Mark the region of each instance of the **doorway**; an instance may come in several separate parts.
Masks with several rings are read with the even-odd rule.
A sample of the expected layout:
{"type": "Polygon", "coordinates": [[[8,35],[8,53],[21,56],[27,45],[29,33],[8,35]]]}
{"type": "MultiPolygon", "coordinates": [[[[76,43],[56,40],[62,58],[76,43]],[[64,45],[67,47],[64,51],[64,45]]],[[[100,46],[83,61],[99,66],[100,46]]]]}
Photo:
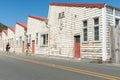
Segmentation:
{"type": "Polygon", "coordinates": [[[75,37],[74,35],[74,49],[75,51],[74,50],[75,54],[74,57],[76,58],[80,58],[80,35],[76,35],[75,37]]]}

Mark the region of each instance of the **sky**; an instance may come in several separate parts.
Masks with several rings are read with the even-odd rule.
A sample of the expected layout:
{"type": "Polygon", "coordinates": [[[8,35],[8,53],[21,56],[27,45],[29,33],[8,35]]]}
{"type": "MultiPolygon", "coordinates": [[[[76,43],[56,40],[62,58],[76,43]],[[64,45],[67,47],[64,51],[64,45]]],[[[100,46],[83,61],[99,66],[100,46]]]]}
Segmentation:
{"type": "Polygon", "coordinates": [[[18,22],[26,22],[27,24],[27,20],[29,15],[36,16],[46,17],[47,19],[49,8],[49,4],[52,2],[56,2],[71,3],[104,3],[120,8],[120,0],[0,0],[0,23],[2,23],[6,25],[7,26],[11,26],[15,27],[17,21],[18,22]]]}

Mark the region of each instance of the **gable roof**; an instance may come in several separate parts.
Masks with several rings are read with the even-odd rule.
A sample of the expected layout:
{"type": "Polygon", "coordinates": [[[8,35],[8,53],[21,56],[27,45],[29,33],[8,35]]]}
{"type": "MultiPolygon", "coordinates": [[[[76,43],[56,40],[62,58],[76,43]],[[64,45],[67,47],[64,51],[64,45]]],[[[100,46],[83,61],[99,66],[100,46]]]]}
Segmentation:
{"type": "Polygon", "coordinates": [[[17,22],[16,24],[20,25],[21,26],[25,29],[27,29],[27,24],[23,22],[17,22]]]}
{"type": "Polygon", "coordinates": [[[15,32],[15,28],[13,27],[7,27],[14,32],[15,32]]]}
{"type": "Polygon", "coordinates": [[[7,36],[7,30],[2,30],[2,32],[4,32],[7,36]]]}
{"type": "Polygon", "coordinates": [[[84,3],[50,3],[51,6],[61,6],[74,7],[84,7],[97,8],[102,8],[106,5],[104,4],[99,4],[95,3],[97,4],[93,3],[95,4],[90,3],[92,4],[84,3]]]}
{"type": "Polygon", "coordinates": [[[43,21],[47,20],[48,19],[43,17],[37,16],[30,16],[28,17],[32,18],[43,21]]]}

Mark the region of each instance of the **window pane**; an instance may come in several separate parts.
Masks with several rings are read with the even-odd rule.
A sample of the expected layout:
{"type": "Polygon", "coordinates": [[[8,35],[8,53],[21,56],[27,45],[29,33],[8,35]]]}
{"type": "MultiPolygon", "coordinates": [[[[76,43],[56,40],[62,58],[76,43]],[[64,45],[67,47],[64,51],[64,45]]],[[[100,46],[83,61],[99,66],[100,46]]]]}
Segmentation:
{"type": "Polygon", "coordinates": [[[29,42],[31,45],[31,35],[29,35],[29,42]]]}
{"type": "Polygon", "coordinates": [[[45,46],[45,35],[43,35],[43,43],[45,46]]]}
{"type": "Polygon", "coordinates": [[[19,37],[19,47],[23,46],[22,45],[22,37],[19,37]]]}
{"type": "Polygon", "coordinates": [[[43,41],[42,42],[43,45],[47,45],[48,43],[48,34],[45,34],[41,35],[43,41]]]}
{"type": "Polygon", "coordinates": [[[46,41],[45,39],[47,45],[48,43],[48,34],[46,34],[46,41]]]}
{"type": "Polygon", "coordinates": [[[80,36],[75,36],[76,42],[76,43],[80,43],[80,36]]]}
{"type": "Polygon", "coordinates": [[[28,35],[26,35],[26,43],[28,43],[28,35]]]}
{"type": "Polygon", "coordinates": [[[38,33],[36,33],[36,45],[38,45],[38,33]]]}
{"type": "Polygon", "coordinates": [[[94,25],[100,24],[99,23],[99,18],[95,18],[94,21],[94,25]]]}
{"type": "Polygon", "coordinates": [[[58,18],[61,18],[61,14],[60,12],[58,18]]]}
{"type": "Polygon", "coordinates": [[[115,19],[115,25],[118,26],[119,24],[119,19],[115,19]]]}
{"type": "Polygon", "coordinates": [[[95,40],[99,40],[99,27],[94,27],[94,38],[95,40]]]}
{"type": "Polygon", "coordinates": [[[66,17],[65,16],[64,12],[62,12],[62,18],[66,17]]]}
{"type": "Polygon", "coordinates": [[[83,40],[86,41],[87,41],[87,29],[83,29],[83,36],[84,36],[83,40]]]}
{"type": "Polygon", "coordinates": [[[83,26],[86,27],[87,27],[87,21],[83,21],[83,26]]]}

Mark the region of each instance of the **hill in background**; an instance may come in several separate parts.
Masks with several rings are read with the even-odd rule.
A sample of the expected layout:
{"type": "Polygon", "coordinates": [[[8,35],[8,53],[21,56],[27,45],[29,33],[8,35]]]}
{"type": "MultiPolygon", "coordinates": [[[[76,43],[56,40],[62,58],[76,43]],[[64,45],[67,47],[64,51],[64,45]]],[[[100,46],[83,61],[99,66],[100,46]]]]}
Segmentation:
{"type": "Polygon", "coordinates": [[[0,33],[3,29],[7,29],[7,26],[1,23],[0,24],[0,33]]]}

